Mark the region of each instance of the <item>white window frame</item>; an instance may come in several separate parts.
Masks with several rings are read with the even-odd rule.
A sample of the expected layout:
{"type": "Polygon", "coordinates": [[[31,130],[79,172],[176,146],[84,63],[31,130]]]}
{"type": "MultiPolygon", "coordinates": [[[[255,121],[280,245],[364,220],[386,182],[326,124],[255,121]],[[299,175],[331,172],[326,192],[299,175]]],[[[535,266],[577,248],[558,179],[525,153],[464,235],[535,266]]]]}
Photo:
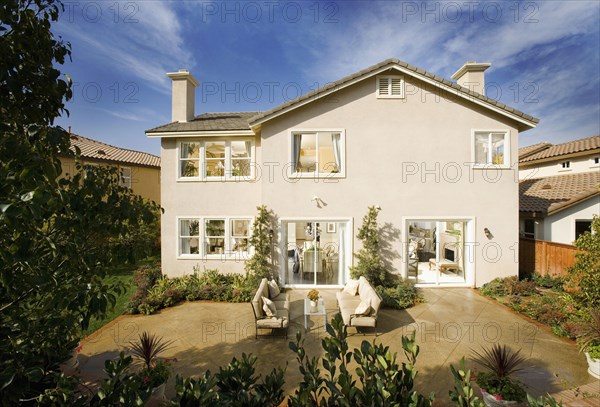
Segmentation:
{"type": "Polygon", "coordinates": [[[248,251],[240,251],[232,252],[233,235],[231,228],[232,221],[237,220],[249,220],[248,239],[251,237],[254,217],[250,216],[218,216],[178,216],[176,219],[177,259],[204,259],[227,260],[237,260],[237,261],[249,259],[253,253],[253,249],[249,244],[248,251]],[[208,241],[206,234],[206,222],[209,220],[224,220],[225,225],[224,248],[224,253],[220,254],[210,254],[206,253],[206,245],[208,241]],[[199,241],[199,254],[186,254],[182,253],[182,248],[181,241],[182,237],[189,237],[181,235],[181,220],[193,220],[199,222],[198,231],[199,235],[194,237],[198,237],[199,241]]]}
{"type": "Polygon", "coordinates": [[[177,158],[176,163],[177,167],[176,171],[177,177],[177,181],[190,182],[206,181],[219,182],[224,181],[235,182],[254,181],[256,174],[255,168],[256,152],[255,140],[252,138],[227,138],[214,138],[190,139],[180,140],[177,145],[177,158]],[[224,176],[206,176],[206,167],[205,146],[206,142],[225,142],[225,167],[224,176]],[[250,142],[250,176],[234,176],[231,151],[231,143],[237,141],[250,142]],[[193,160],[198,161],[199,170],[198,171],[198,176],[194,177],[186,177],[181,174],[181,164],[182,160],[193,160]],[[181,152],[182,144],[199,143],[199,157],[190,159],[181,159],[181,152]]]}
{"type": "Polygon", "coordinates": [[[472,169],[510,169],[511,157],[511,132],[507,129],[472,129],[471,134],[471,153],[472,169]],[[475,144],[476,134],[487,133],[491,144],[491,135],[494,134],[504,134],[504,164],[493,164],[491,155],[492,153],[491,145],[489,147],[487,163],[476,163],[476,148],[475,144]]]}
{"type": "Polygon", "coordinates": [[[119,169],[121,180],[121,185],[130,189],[132,188],[132,177],[133,171],[132,167],[124,166],[120,166],[119,169]],[[129,175],[127,177],[124,173],[124,169],[129,171],[129,175]]]}
{"type": "Polygon", "coordinates": [[[291,178],[309,178],[311,179],[346,178],[346,138],[345,129],[337,128],[312,128],[304,129],[292,129],[289,134],[289,144],[288,148],[289,154],[289,161],[287,175],[291,178]],[[318,168],[318,133],[340,133],[340,165],[339,172],[335,173],[322,173],[317,171],[313,172],[296,172],[297,163],[294,154],[294,139],[296,134],[317,134],[316,146],[317,156],[317,164],[316,168],[318,168]]]}
{"type": "Polygon", "coordinates": [[[404,99],[405,95],[405,84],[404,77],[400,75],[377,75],[376,78],[376,92],[377,98],[382,99],[404,99]],[[393,85],[392,87],[393,80],[400,80],[400,89],[399,93],[393,93],[393,85]],[[381,94],[381,88],[380,84],[383,80],[387,82],[387,94],[381,94]]]}

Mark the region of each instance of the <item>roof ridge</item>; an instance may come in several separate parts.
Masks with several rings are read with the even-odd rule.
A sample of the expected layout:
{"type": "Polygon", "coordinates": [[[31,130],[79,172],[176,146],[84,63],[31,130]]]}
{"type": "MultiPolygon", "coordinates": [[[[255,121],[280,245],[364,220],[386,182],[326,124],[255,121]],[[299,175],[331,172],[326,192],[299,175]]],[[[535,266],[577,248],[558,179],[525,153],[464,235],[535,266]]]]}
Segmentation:
{"type": "Polygon", "coordinates": [[[72,136],[83,138],[87,140],[117,149],[122,150],[138,153],[150,155],[157,158],[161,158],[160,157],[151,153],[146,152],[142,151],[125,148],[112,145],[104,142],[74,133],[70,132],[69,135],[72,136]]]}
{"type": "Polygon", "coordinates": [[[539,123],[539,119],[479,93],[473,91],[447,79],[407,63],[396,58],[390,58],[361,70],[343,77],[322,87],[299,96],[292,100],[283,103],[261,113],[249,119],[249,123],[253,123],[270,115],[321,93],[329,89],[342,85],[351,80],[367,74],[382,67],[393,64],[401,66],[426,77],[431,78],[440,83],[455,89],[466,95],[474,97],[510,113],[520,116],[524,119],[535,123],[539,123]]]}

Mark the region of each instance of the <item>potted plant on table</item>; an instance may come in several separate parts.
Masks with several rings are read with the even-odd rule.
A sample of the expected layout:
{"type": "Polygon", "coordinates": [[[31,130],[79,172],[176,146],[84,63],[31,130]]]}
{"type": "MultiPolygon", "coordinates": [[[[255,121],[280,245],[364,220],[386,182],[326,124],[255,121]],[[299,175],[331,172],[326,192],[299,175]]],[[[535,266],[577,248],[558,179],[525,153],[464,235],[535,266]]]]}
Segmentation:
{"type": "Polygon", "coordinates": [[[591,309],[591,320],[580,324],[577,329],[577,341],[581,351],[585,353],[589,365],[588,373],[596,378],[600,378],[600,309],[591,309]]]}
{"type": "Polygon", "coordinates": [[[311,312],[316,312],[318,305],[319,295],[319,291],[315,289],[313,289],[308,292],[307,297],[310,300],[311,312]]]}
{"type": "Polygon", "coordinates": [[[476,382],[480,388],[484,402],[489,407],[497,407],[509,405],[517,405],[526,400],[527,395],[520,381],[510,376],[521,370],[520,365],[527,359],[520,355],[520,350],[516,351],[509,348],[505,345],[494,344],[492,348],[488,349],[482,348],[482,353],[473,350],[475,357],[472,359],[477,363],[488,369],[488,371],[478,373],[476,377],[476,382]]]}
{"type": "Polygon", "coordinates": [[[165,384],[171,374],[169,361],[165,359],[159,359],[158,354],[169,348],[173,341],[164,341],[162,337],[156,336],[145,331],[139,337],[137,342],[131,341],[129,349],[133,356],[143,362],[143,367],[139,373],[141,376],[145,385],[152,390],[152,395],[158,397],[164,397],[165,384]]]}

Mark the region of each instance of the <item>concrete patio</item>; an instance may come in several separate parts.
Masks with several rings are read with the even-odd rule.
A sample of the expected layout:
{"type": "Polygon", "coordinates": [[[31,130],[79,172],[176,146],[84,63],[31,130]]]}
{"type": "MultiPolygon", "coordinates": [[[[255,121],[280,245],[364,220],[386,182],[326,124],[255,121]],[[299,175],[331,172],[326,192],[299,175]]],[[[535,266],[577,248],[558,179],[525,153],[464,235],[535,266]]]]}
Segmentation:
{"type": "MultiPolygon", "coordinates": [[[[448,392],[453,387],[453,379],[449,369],[450,364],[457,366],[461,357],[469,357],[472,350],[498,342],[522,349],[522,353],[528,357],[527,368],[518,375],[531,395],[552,393],[598,381],[587,374],[587,362],[575,345],[563,340],[470,289],[445,288],[423,290],[426,302],[407,310],[382,310],[378,320],[379,336],[358,334],[349,337],[350,348],[358,347],[363,340],[375,341],[390,346],[391,350],[398,353],[399,360],[404,360],[401,344],[401,336],[416,331],[416,339],[421,349],[417,362],[416,388],[425,395],[434,390],[439,401],[449,401],[448,392]]],[[[149,331],[174,341],[172,347],[161,356],[178,359],[173,364],[174,371],[185,376],[196,376],[208,369],[214,372],[244,352],[257,355],[257,373],[269,373],[274,367],[287,365],[286,380],[286,392],[291,393],[301,378],[295,356],[288,348],[288,342],[294,339],[297,330],[304,331],[303,301],[306,290],[290,290],[291,302],[291,326],[288,340],[278,337],[255,337],[254,321],[250,303],[237,304],[202,302],[186,303],[149,316],[122,316],[82,342],[84,346],[79,357],[81,373],[88,378],[101,377],[105,359],[113,358],[143,331],[149,331]]],[[[310,356],[322,353],[320,341],[325,334],[322,317],[314,317],[309,322],[305,345],[310,356]]],[[[322,290],[329,319],[337,312],[334,290],[322,290]]],[[[167,386],[167,397],[172,396],[172,386],[167,386]]],[[[168,384],[175,383],[173,376],[168,384]]],[[[349,333],[355,333],[351,327],[349,333]]]]}

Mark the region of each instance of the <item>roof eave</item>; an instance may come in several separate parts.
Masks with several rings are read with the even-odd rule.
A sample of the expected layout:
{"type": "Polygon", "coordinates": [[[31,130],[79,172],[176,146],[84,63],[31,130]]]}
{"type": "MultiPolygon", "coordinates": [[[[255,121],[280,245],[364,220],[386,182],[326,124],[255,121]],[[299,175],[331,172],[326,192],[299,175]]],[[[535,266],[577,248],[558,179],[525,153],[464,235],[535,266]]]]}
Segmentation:
{"type": "Polygon", "coordinates": [[[434,77],[429,76],[426,72],[420,73],[408,68],[408,64],[405,65],[396,60],[388,60],[381,64],[375,65],[374,69],[356,77],[348,76],[349,80],[338,85],[329,87],[327,86],[299,97],[298,102],[291,101],[284,103],[285,107],[273,111],[264,115],[260,114],[249,119],[249,125],[253,128],[283,114],[329,95],[363,80],[389,70],[394,69],[402,73],[416,78],[422,81],[449,92],[510,118],[521,124],[518,131],[523,131],[535,128],[540,120],[529,115],[530,119],[507,111],[484,100],[478,98],[475,93],[457,85],[451,87],[452,83],[446,80],[450,85],[440,81],[434,77]]]}
{"type": "Polygon", "coordinates": [[[203,131],[180,131],[162,132],[160,131],[156,132],[152,132],[146,131],[146,136],[150,138],[170,138],[193,137],[209,137],[228,136],[235,137],[242,136],[240,137],[254,136],[255,132],[251,129],[245,130],[225,130],[203,131]]]}

